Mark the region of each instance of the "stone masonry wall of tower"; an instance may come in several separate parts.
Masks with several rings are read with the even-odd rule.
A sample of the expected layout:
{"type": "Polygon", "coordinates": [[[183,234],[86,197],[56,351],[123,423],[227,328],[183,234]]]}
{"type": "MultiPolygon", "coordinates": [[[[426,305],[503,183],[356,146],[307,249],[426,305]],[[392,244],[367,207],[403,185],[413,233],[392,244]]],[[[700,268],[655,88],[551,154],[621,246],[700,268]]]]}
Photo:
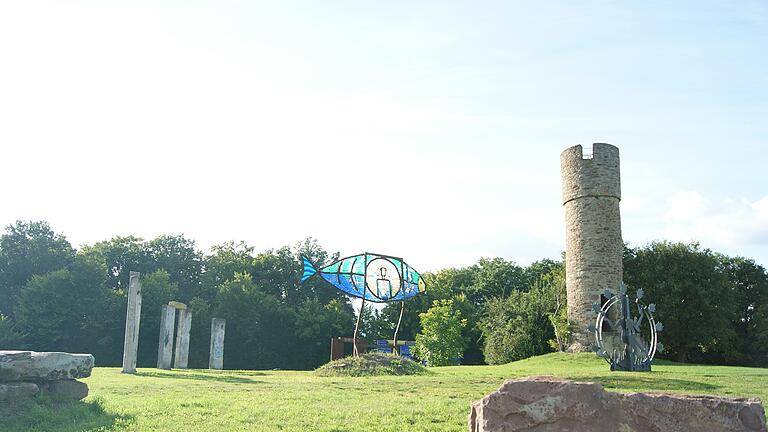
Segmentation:
{"type": "Polygon", "coordinates": [[[596,142],[593,146],[592,158],[584,158],[582,146],[578,145],[567,149],[561,153],[562,196],[566,219],[566,278],[568,309],[568,318],[576,327],[570,347],[570,351],[588,351],[592,341],[585,328],[595,319],[592,304],[600,301],[600,295],[605,288],[617,289],[623,277],[623,248],[619,204],[621,198],[619,150],[613,145],[596,142]]]}

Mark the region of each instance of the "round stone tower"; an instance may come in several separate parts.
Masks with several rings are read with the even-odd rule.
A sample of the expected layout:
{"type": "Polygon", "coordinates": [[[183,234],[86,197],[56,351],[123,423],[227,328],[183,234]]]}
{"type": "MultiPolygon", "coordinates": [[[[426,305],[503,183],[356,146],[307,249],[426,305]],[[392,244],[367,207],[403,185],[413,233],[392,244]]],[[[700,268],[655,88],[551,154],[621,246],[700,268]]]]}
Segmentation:
{"type": "Polygon", "coordinates": [[[603,143],[594,143],[591,154],[584,153],[581,145],[570,147],[561,153],[562,195],[566,218],[566,280],[569,321],[575,325],[570,351],[588,351],[592,342],[586,329],[589,324],[594,322],[595,315],[592,309],[592,303],[601,301],[601,294],[605,288],[617,289],[623,277],[623,248],[619,204],[621,197],[619,151],[617,147],[603,143]]]}

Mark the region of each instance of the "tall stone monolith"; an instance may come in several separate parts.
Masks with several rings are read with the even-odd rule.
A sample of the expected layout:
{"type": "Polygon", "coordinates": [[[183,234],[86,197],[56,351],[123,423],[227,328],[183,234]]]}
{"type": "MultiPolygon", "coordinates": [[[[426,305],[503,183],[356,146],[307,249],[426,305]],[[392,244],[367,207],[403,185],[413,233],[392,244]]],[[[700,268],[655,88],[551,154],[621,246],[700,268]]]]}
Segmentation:
{"type": "Polygon", "coordinates": [[[140,273],[131,271],[129,278],[128,296],[125,331],[124,348],[122,368],[123,373],[136,373],[137,356],[141,308],[141,290],[140,273]]]}
{"type": "Polygon", "coordinates": [[[225,336],[225,319],[219,318],[213,318],[211,324],[211,335],[209,361],[209,369],[223,369],[224,338],[225,336]]]}
{"type": "Polygon", "coordinates": [[[175,321],[175,308],[168,305],[163,305],[161,309],[161,317],[159,338],[158,353],[157,368],[162,369],[171,369],[172,356],[173,352],[174,331],[175,321]]]}
{"type": "Polygon", "coordinates": [[[176,342],[174,364],[174,368],[181,369],[186,369],[188,365],[189,344],[192,315],[190,309],[178,309],[178,324],[176,338],[176,342]]]}

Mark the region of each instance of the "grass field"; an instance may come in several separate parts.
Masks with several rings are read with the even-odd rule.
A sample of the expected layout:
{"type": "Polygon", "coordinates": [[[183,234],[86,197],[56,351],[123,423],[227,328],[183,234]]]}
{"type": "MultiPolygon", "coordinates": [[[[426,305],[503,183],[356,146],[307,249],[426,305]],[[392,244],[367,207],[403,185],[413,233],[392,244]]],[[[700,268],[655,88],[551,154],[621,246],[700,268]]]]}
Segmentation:
{"type": "Polygon", "coordinates": [[[229,371],[140,369],[136,376],[121,374],[117,368],[96,368],[87,382],[90,388],[90,396],[82,402],[59,405],[52,402],[33,406],[31,412],[3,417],[0,428],[5,431],[280,431],[466,431],[466,420],[470,403],[497,389],[505,379],[533,375],[551,375],[601,383],[608,389],[620,391],[649,391],[768,398],[768,369],[688,365],[665,362],[655,363],[653,373],[633,373],[609,372],[607,364],[592,354],[551,354],[499,366],[467,366],[434,368],[429,375],[343,378],[315,376],[311,371],[229,371]]]}

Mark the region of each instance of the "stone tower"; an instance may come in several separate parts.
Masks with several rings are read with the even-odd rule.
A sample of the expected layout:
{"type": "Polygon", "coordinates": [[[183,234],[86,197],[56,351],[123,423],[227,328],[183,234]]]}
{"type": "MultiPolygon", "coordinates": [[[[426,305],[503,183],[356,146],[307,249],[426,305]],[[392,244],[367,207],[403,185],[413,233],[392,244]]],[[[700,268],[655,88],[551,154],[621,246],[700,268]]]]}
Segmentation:
{"type": "Polygon", "coordinates": [[[585,327],[594,322],[595,315],[592,309],[593,302],[600,302],[601,294],[605,288],[617,289],[623,277],[623,245],[621,229],[619,202],[621,197],[620,184],[619,149],[613,145],[602,143],[594,143],[591,155],[584,153],[581,145],[570,147],[561,153],[562,195],[566,218],[566,278],[568,309],[568,319],[576,326],[570,351],[589,351],[592,341],[585,327]]]}

